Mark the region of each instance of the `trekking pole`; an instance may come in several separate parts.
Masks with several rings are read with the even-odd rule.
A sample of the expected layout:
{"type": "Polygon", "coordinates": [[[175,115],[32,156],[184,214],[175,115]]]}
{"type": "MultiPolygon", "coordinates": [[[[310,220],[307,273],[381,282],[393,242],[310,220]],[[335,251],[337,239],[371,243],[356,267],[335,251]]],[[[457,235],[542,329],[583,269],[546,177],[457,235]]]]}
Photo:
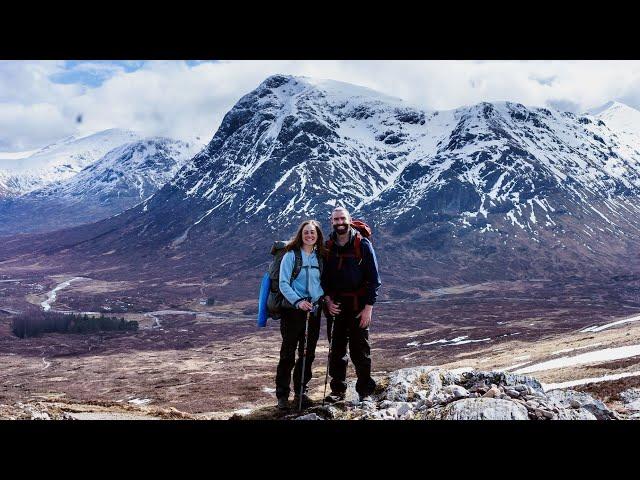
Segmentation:
{"type": "Polygon", "coordinates": [[[324,406],[325,402],[327,385],[328,381],[328,373],[331,356],[332,347],[333,341],[333,329],[335,321],[335,316],[331,315],[332,321],[329,334],[330,340],[328,358],[326,370],[325,379],[323,398],[322,406],[324,406]]]}
{"type": "Polygon", "coordinates": [[[305,323],[305,331],[303,349],[303,356],[301,374],[301,382],[300,391],[298,411],[302,411],[302,407],[304,386],[305,368],[307,352],[307,344],[308,330],[310,315],[311,311],[307,311],[305,323]]]}

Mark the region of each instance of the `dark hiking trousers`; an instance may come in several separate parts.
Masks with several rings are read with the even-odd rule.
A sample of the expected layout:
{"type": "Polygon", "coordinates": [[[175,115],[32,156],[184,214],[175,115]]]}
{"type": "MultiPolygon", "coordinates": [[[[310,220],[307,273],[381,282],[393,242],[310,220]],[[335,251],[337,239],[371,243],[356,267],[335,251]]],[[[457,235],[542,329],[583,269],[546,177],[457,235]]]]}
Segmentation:
{"type": "Polygon", "coordinates": [[[374,393],[376,385],[371,376],[371,360],[370,355],[369,332],[368,328],[364,329],[359,326],[360,318],[354,317],[359,313],[352,310],[344,310],[348,302],[344,301],[341,306],[342,312],[335,317],[335,322],[333,326],[333,340],[330,337],[332,318],[327,317],[327,332],[331,346],[331,354],[329,362],[329,374],[331,378],[330,386],[333,393],[345,393],[347,388],[346,376],[348,363],[347,350],[347,343],[349,348],[349,355],[354,365],[357,377],[356,390],[361,397],[374,393]]]}
{"type": "MultiPolygon", "coordinates": [[[[300,390],[302,361],[304,344],[306,311],[283,308],[281,312],[280,327],[282,338],[279,361],[276,374],[276,398],[288,398],[290,392],[291,372],[293,368],[293,377],[294,395],[299,394],[300,390]],[[296,362],[295,353],[298,349],[298,357],[296,362]]],[[[320,329],[320,318],[321,312],[319,308],[317,314],[310,314],[307,343],[307,352],[305,364],[304,392],[306,393],[308,383],[312,375],[312,366],[315,356],[315,351],[320,329]]]]}

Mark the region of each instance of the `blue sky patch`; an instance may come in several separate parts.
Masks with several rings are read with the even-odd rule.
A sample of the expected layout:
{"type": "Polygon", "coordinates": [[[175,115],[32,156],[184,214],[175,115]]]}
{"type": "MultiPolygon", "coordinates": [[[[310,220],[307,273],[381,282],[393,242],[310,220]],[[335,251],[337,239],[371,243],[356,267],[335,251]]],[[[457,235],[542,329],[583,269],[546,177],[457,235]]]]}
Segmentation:
{"type": "MultiPolygon", "coordinates": [[[[124,60],[118,61],[108,60],[72,60],[70,61],[65,61],[64,71],[54,74],[50,78],[54,83],[67,84],[78,84],[93,88],[98,87],[111,77],[120,72],[131,73],[143,67],[149,61],[139,60],[124,60]]],[[[211,61],[209,60],[186,60],[185,62],[190,68],[211,61]]]]}

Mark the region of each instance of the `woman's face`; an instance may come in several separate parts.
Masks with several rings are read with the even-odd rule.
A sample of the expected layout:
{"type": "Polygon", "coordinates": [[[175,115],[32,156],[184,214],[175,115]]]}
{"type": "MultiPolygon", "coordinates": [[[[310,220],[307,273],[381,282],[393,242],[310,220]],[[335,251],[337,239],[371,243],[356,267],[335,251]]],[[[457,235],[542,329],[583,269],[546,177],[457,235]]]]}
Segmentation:
{"type": "Polygon", "coordinates": [[[303,229],[302,234],[303,245],[313,246],[317,243],[317,232],[315,226],[307,223],[303,229]]]}

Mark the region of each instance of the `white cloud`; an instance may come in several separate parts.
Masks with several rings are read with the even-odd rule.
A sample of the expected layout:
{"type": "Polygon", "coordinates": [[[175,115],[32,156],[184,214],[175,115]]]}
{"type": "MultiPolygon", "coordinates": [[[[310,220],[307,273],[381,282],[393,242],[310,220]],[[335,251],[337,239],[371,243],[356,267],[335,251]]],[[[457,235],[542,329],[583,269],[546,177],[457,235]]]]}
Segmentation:
{"type": "Polygon", "coordinates": [[[362,85],[401,98],[419,107],[433,109],[450,109],[483,101],[510,100],[528,105],[547,106],[584,111],[616,98],[640,109],[640,62],[636,61],[271,61],[228,61],[190,66],[181,61],[150,61],[137,71],[128,72],[120,66],[89,63],[74,66],[72,70],[107,77],[99,87],[91,88],[76,84],[55,84],[50,77],[64,72],[64,62],[30,62],[8,61],[0,62],[0,148],[4,150],[36,148],[71,133],[87,133],[111,127],[130,128],[149,135],[166,135],[184,139],[200,134],[207,140],[213,136],[223,116],[241,96],[249,92],[269,75],[280,73],[334,79],[362,85]],[[83,113],[83,124],[75,124],[75,117],[83,113]]]}

